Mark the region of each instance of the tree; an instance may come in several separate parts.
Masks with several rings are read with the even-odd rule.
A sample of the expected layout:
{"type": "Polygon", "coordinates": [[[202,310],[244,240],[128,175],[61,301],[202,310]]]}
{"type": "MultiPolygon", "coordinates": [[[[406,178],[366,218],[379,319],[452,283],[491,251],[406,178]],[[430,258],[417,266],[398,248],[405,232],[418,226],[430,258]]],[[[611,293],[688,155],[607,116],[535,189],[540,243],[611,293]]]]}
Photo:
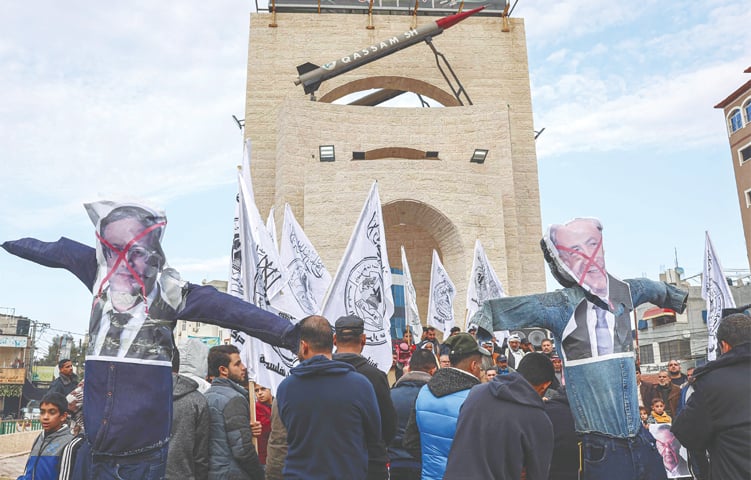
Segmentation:
{"type": "MultiPolygon", "coordinates": [[[[60,360],[59,355],[62,335],[55,335],[52,339],[46,354],[44,357],[37,360],[36,364],[40,366],[56,366],[60,360]]],[[[84,358],[85,357],[80,339],[78,342],[74,341],[72,343],[70,359],[78,372],[83,364],[84,358]]]]}

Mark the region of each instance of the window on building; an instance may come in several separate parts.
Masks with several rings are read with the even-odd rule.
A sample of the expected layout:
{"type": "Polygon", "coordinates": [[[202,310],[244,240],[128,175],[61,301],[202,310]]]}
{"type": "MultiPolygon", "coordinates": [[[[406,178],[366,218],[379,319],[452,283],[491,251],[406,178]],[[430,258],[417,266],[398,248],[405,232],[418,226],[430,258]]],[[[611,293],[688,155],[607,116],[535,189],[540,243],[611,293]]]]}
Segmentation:
{"type": "Polygon", "coordinates": [[[682,359],[689,358],[691,354],[690,340],[680,339],[682,340],[674,340],[659,343],[660,357],[663,361],[667,361],[669,359],[682,359]]]}
{"type": "Polygon", "coordinates": [[[747,208],[750,208],[751,206],[751,189],[744,191],[744,194],[747,208]]]}
{"type": "Polygon", "coordinates": [[[751,160],[751,145],[746,146],[746,147],[739,150],[739,154],[740,164],[742,164],[749,160],[751,160]]]}
{"type": "Polygon", "coordinates": [[[644,345],[639,346],[639,358],[640,364],[650,364],[654,363],[654,352],[652,344],[644,345]]]}
{"type": "Polygon", "coordinates": [[[751,100],[748,100],[745,105],[744,108],[746,120],[747,123],[751,121],[751,100]]]}
{"type": "Polygon", "coordinates": [[[730,132],[732,133],[738,130],[743,127],[743,122],[740,109],[731,112],[729,119],[730,127],[730,132]]]}

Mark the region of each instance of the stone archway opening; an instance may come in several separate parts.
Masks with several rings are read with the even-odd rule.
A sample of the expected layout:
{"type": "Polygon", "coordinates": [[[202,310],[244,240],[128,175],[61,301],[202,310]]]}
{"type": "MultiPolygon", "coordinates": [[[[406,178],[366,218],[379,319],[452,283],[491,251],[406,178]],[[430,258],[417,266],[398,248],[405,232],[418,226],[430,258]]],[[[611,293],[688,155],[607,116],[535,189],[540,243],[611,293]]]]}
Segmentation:
{"type": "Polygon", "coordinates": [[[376,91],[357,100],[349,103],[349,105],[368,106],[375,106],[407,92],[431,99],[445,107],[462,106],[458,99],[449,92],[424,81],[412,78],[399,76],[374,76],[352,81],[335,88],[328,92],[319,99],[320,102],[332,103],[350,94],[372,90],[376,91]]]}
{"type": "Polygon", "coordinates": [[[465,274],[467,270],[464,248],[457,228],[446,215],[430,205],[416,200],[404,199],[385,203],[382,208],[390,266],[403,270],[400,251],[400,247],[404,246],[417,297],[417,302],[422,324],[425,325],[428,306],[430,278],[433,248],[437,251],[449,275],[457,287],[457,294],[454,303],[454,311],[456,324],[461,327],[464,323],[465,303],[462,297],[466,287],[465,274]]]}

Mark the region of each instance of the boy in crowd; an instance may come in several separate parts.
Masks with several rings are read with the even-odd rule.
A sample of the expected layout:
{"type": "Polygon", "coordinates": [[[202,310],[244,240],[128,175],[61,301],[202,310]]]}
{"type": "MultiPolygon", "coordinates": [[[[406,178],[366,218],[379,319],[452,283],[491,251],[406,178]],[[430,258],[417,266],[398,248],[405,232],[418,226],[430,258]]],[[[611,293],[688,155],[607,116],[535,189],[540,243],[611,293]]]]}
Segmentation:
{"type": "Polygon", "coordinates": [[[648,428],[649,421],[649,417],[650,413],[646,407],[640,405],[639,409],[640,413],[640,417],[643,425],[646,428],[648,428]]]}
{"type": "Polygon", "coordinates": [[[42,399],[40,405],[40,420],[44,431],[35,440],[32,448],[23,474],[17,480],[49,480],[68,479],[74,462],[74,456],[77,446],[81,441],[82,437],[74,437],[67,423],[68,417],[67,413],[68,403],[64,395],[53,392],[45,395],[42,399]]]}
{"type": "Polygon", "coordinates": [[[662,399],[658,398],[654,398],[652,402],[652,412],[650,417],[653,421],[648,421],[648,423],[672,423],[672,419],[665,411],[665,404],[662,399]]]}

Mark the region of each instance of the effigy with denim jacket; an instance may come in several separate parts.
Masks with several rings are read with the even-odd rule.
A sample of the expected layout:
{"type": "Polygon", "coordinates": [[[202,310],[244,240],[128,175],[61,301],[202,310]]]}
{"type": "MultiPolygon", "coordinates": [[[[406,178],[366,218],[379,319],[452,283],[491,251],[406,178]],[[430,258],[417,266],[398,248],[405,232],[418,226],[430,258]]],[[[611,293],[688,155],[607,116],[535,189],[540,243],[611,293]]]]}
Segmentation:
{"type": "Polygon", "coordinates": [[[172,417],[172,389],[171,364],[174,341],[172,333],[177,319],[204,322],[242,331],[267,343],[293,350],[297,348],[298,331],[291,322],[208,286],[198,286],[182,280],[177,272],[168,266],[161,244],[166,218],[163,213],[142,205],[102,201],[84,205],[96,228],[97,249],[63,237],[54,243],[28,238],[3,243],[2,247],[10,253],[45,266],[66,269],[75,275],[94,295],[89,326],[89,346],[86,358],[86,382],[84,388],[84,419],[86,435],[93,459],[91,470],[95,478],[140,478],[163,475],[172,417]]]}
{"type": "Polygon", "coordinates": [[[552,225],[541,242],[545,257],[555,278],[566,288],[553,292],[515,297],[505,297],[486,301],[471,322],[489,332],[542,326],[552,332],[562,358],[567,392],[577,431],[583,438],[584,478],[642,478],[665,478],[653,440],[641,425],[637,392],[631,313],[636,306],[647,302],[680,312],[685,309],[687,293],[671,285],[646,279],[619,280],[606,271],[602,243],[602,225],[598,220],[577,218],[564,225],[552,225]]]}

